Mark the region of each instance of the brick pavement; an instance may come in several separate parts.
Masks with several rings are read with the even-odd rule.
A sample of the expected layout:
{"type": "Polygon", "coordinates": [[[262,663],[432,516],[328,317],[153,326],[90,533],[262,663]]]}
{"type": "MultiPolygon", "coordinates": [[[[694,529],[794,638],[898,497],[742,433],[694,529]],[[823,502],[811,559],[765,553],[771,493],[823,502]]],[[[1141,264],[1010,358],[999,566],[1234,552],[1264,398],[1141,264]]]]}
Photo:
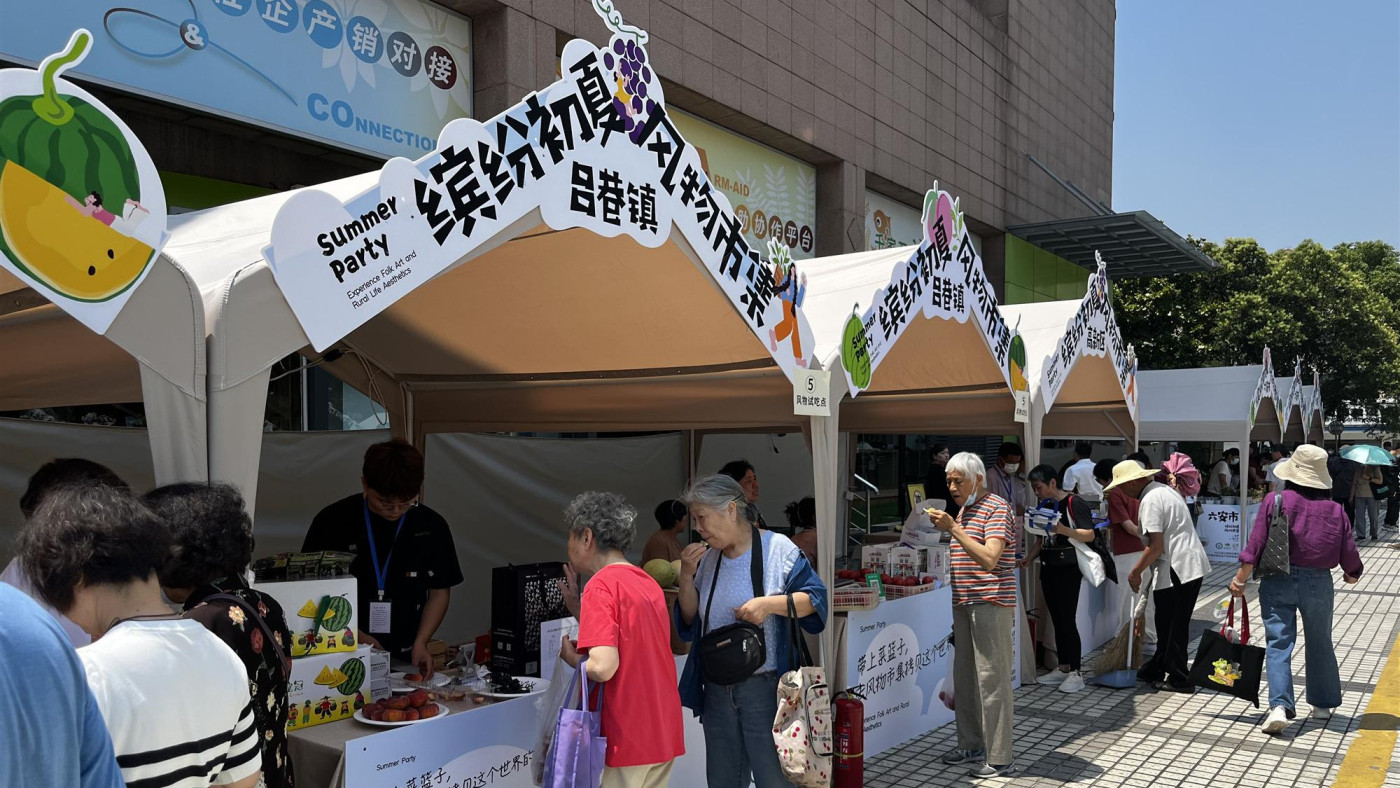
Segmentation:
{"type": "MultiPolygon", "coordinates": [[[[1338,569],[1334,635],[1343,689],[1343,704],[1328,722],[1309,719],[1303,688],[1304,665],[1301,621],[1294,661],[1299,717],[1281,736],[1268,736],[1257,727],[1267,709],[1267,678],[1261,690],[1261,710],[1223,694],[1200,692],[1190,696],[1154,692],[1140,685],[1135,690],[1116,690],[1092,686],[1072,696],[1039,684],[1017,690],[1015,731],[1018,778],[976,782],[967,777],[968,766],[944,767],[936,758],[955,745],[954,725],[945,726],[867,761],[865,784],[874,788],[987,784],[1018,786],[1077,785],[1147,787],[1241,786],[1247,788],[1332,785],[1392,646],[1400,632],[1400,542],[1390,530],[1381,543],[1361,546],[1365,571],[1358,585],[1344,585],[1338,569]]],[[[1192,655],[1204,630],[1215,625],[1210,609],[1228,594],[1226,588],[1235,566],[1217,566],[1205,581],[1193,623],[1192,655]]],[[[1400,787],[1400,753],[1393,753],[1384,785],[1400,787]]],[[[1248,592],[1259,645],[1263,634],[1257,611],[1257,583],[1248,592]]]]}

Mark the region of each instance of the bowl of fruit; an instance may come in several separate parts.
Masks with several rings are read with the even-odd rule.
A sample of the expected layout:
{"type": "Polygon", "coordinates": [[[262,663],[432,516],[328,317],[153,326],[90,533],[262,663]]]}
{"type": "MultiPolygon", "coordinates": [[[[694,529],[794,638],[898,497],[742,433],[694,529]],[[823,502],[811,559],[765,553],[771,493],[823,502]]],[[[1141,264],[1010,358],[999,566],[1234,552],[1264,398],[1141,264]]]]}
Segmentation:
{"type": "Polygon", "coordinates": [[[366,724],[381,727],[399,727],[445,716],[450,712],[445,705],[432,701],[428,691],[421,688],[405,695],[397,695],[387,699],[371,703],[355,712],[354,719],[366,724]]]}

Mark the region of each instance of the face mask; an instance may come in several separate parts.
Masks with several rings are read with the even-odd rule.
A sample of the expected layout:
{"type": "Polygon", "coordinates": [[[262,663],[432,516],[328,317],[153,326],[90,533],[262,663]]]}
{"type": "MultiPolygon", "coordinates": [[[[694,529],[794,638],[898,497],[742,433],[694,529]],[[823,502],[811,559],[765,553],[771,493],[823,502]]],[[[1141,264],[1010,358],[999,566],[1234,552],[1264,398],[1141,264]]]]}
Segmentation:
{"type": "Polygon", "coordinates": [[[1229,464],[1233,467],[1237,467],[1239,464],[1239,460],[1237,459],[1232,459],[1229,464]]]}
{"type": "Polygon", "coordinates": [[[1020,463],[1008,463],[1004,465],[1005,471],[1009,473],[1016,473],[1020,467],[1020,463]]]}
{"type": "Polygon", "coordinates": [[[969,507],[973,505],[977,499],[977,492],[975,491],[968,495],[963,507],[969,507]]]}

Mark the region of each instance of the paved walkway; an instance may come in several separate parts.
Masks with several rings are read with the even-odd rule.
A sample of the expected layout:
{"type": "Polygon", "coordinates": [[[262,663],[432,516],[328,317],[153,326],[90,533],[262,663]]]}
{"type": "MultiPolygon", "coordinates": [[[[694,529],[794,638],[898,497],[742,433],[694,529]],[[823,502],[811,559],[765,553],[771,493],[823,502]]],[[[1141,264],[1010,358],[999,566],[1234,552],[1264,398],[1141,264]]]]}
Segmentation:
{"type": "MultiPolygon", "coordinates": [[[[1344,585],[1338,569],[1334,634],[1343,689],[1343,704],[1328,722],[1309,719],[1302,681],[1304,666],[1301,624],[1294,659],[1299,718],[1279,737],[1264,734],[1258,727],[1267,708],[1267,677],[1261,692],[1261,709],[1226,695],[1201,691],[1189,696],[1146,689],[1116,690],[1092,686],[1073,696],[1039,684],[1017,690],[1015,731],[1018,778],[979,782],[990,785],[1033,786],[1061,785],[1130,786],[1134,788],[1229,786],[1261,788],[1280,786],[1400,786],[1400,753],[1392,752],[1387,765],[1383,752],[1394,744],[1394,735],[1372,734],[1383,746],[1370,746],[1372,764],[1349,762],[1346,778],[1337,783],[1338,770],[1357,736],[1388,655],[1400,632],[1400,546],[1392,530],[1381,543],[1361,546],[1365,571],[1358,585],[1344,585]],[[1350,778],[1358,773],[1371,775],[1360,782],[1350,778]]],[[[967,776],[968,766],[944,767],[936,758],[956,744],[953,725],[947,725],[867,762],[865,785],[903,788],[978,784],[967,776]]],[[[1206,579],[1195,615],[1190,653],[1194,655],[1201,631],[1217,626],[1210,609],[1228,594],[1227,585],[1235,566],[1220,566],[1206,579]]],[[[1397,710],[1372,708],[1363,727],[1381,731],[1394,729],[1397,710]]],[[[1257,584],[1250,584],[1249,599],[1258,644],[1264,643],[1256,605],[1257,584]]]]}

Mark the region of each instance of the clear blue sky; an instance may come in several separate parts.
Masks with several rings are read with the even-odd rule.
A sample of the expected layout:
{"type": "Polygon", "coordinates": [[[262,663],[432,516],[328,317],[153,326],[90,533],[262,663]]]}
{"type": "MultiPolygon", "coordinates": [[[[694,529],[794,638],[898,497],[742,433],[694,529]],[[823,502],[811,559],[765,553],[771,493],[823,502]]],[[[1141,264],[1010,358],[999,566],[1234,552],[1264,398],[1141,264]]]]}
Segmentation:
{"type": "Polygon", "coordinates": [[[1380,239],[1400,247],[1400,0],[1348,0],[1334,3],[1287,0],[1119,0],[1116,41],[1113,209],[1120,211],[1146,209],[1178,233],[1221,241],[1228,237],[1255,237],[1269,250],[1290,247],[1307,237],[1329,246],[1342,242],[1380,239]]]}

